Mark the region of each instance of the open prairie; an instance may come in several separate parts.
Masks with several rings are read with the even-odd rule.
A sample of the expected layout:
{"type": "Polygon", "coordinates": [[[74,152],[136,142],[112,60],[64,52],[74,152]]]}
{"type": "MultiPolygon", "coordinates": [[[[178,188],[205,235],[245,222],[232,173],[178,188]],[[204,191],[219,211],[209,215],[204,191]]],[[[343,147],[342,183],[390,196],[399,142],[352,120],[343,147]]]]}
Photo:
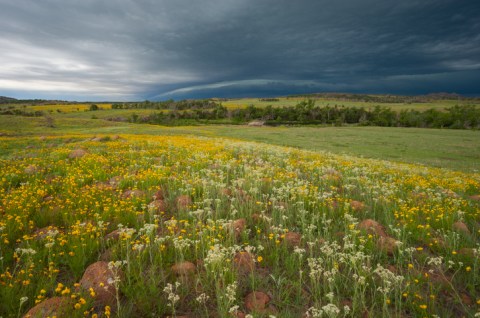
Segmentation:
{"type": "Polygon", "coordinates": [[[0,254],[0,316],[36,316],[42,310],[75,317],[141,316],[238,317],[249,314],[255,317],[363,317],[473,316],[480,306],[480,212],[479,131],[360,127],[289,127],[206,126],[170,127],[114,122],[88,118],[77,118],[66,112],[53,114],[51,119],[2,116],[0,143],[0,254]]]}

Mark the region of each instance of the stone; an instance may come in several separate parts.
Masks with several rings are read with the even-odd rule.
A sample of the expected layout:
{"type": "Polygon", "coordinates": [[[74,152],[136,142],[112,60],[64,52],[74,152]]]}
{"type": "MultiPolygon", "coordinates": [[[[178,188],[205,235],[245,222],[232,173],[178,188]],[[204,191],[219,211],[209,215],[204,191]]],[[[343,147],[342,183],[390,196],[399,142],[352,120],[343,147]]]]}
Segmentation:
{"type": "Polygon", "coordinates": [[[285,240],[286,244],[290,247],[300,246],[302,236],[301,235],[301,234],[294,232],[289,232],[285,234],[285,240]]]}
{"type": "Polygon", "coordinates": [[[143,191],[136,189],[134,190],[128,190],[123,193],[122,196],[123,199],[137,198],[145,196],[145,194],[143,191]]]}
{"type": "Polygon", "coordinates": [[[114,253],[112,248],[110,248],[101,253],[98,260],[108,262],[113,261],[113,255],[114,253]]]}
{"type": "Polygon", "coordinates": [[[360,201],[353,200],[350,202],[350,206],[353,211],[358,212],[359,212],[365,209],[365,205],[364,203],[360,201]]]}
{"type": "Polygon", "coordinates": [[[186,261],[184,262],[183,262],[175,264],[171,267],[172,271],[173,272],[178,276],[187,276],[192,275],[194,274],[196,270],[196,267],[192,262],[186,261]]]}
{"type": "Polygon", "coordinates": [[[223,188],[222,190],[221,188],[221,194],[228,197],[231,197],[233,193],[232,194],[232,190],[227,188],[223,188]]]}
{"type": "Polygon", "coordinates": [[[37,240],[42,240],[50,236],[52,237],[59,233],[59,231],[57,227],[53,226],[48,226],[36,230],[33,234],[33,237],[37,240]]]}
{"type": "Polygon", "coordinates": [[[104,238],[104,239],[108,241],[109,240],[115,240],[115,241],[119,239],[120,237],[121,232],[120,229],[117,229],[107,234],[104,238]]]}
{"type": "Polygon", "coordinates": [[[256,291],[249,293],[245,298],[245,307],[250,311],[262,313],[267,311],[267,305],[270,301],[270,297],[266,294],[262,292],[256,291]]]}
{"type": "Polygon", "coordinates": [[[148,209],[151,211],[159,213],[161,212],[165,212],[167,208],[166,202],[161,199],[156,199],[158,200],[155,200],[150,203],[149,202],[148,209]]]}
{"type": "MultiPolygon", "coordinates": [[[[116,304],[116,290],[113,282],[115,274],[109,269],[108,265],[109,263],[105,261],[99,261],[88,266],[79,283],[80,283],[81,287],[87,291],[92,288],[96,294],[94,304],[98,307],[110,306],[110,307],[114,308],[116,304]]],[[[120,278],[124,275],[119,268],[117,274],[120,278]]]]}
{"type": "Polygon", "coordinates": [[[156,200],[163,200],[165,199],[167,195],[167,191],[165,189],[161,188],[158,190],[157,190],[153,196],[153,199],[156,200]]]}
{"type": "Polygon", "coordinates": [[[123,179],[123,177],[121,176],[115,176],[111,178],[110,179],[108,182],[113,188],[116,188],[120,183],[123,179]]]}
{"type": "Polygon", "coordinates": [[[25,174],[29,174],[29,175],[37,173],[39,170],[40,169],[36,166],[34,165],[31,165],[27,166],[24,170],[25,174]]]}
{"type": "Polygon", "coordinates": [[[393,255],[395,251],[397,248],[397,242],[398,241],[393,238],[384,236],[380,236],[377,242],[377,245],[378,249],[384,252],[389,255],[393,255]]]}
{"type": "Polygon", "coordinates": [[[454,223],[452,227],[453,227],[453,230],[457,231],[455,232],[460,232],[464,234],[469,235],[471,234],[470,231],[465,223],[460,221],[458,221],[454,223]]]}
{"type": "Polygon", "coordinates": [[[365,219],[357,225],[357,229],[365,231],[369,234],[383,237],[387,237],[387,235],[382,225],[376,221],[371,219],[365,219]]]}
{"type": "Polygon", "coordinates": [[[184,209],[188,208],[188,206],[192,205],[192,201],[189,195],[181,195],[177,197],[175,201],[178,209],[184,209]]]}
{"type": "Polygon", "coordinates": [[[461,298],[463,303],[468,306],[472,306],[474,303],[472,299],[467,293],[463,292],[461,293],[460,294],[460,298],[461,298]]]}
{"type": "Polygon", "coordinates": [[[480,201],[480,194],[476,194],[478,195],[473,195],[469,197],[471,200],[476,201],[480,201]]]}
{"type": "Polygon", "coordinates": [[[246,226],[246,220],[243,218],[235,220],[231,224],[231,228],[236,238],[240,237],[246,226]]]}
{"type": "Polygon", "coordinates": [[[241,251],[243,252],[238,252],[234,257],[234,265],[236,269],[240,272],[244,273],[248,273],[253,271],[255,267],[255,261],[253,256],[249,253],[245,251],[241,251]]]}
{"type": "Polygon", "coordinates": [[[26,318],[43,318],[56,316],[59,317],[63,317],[69,315],[73,308],[70,298],[66,297],[52,297],[41,302],[29,310],[23,317],[26,318]]]}
{"type": "Polygon", "coordinates": [[[85,150],[81,149],[77,149],[72,151],[71,151],[69,155],[67,156],[71,159],[81,158],[82,157],[86,155],[88,153],[85,150]]]}

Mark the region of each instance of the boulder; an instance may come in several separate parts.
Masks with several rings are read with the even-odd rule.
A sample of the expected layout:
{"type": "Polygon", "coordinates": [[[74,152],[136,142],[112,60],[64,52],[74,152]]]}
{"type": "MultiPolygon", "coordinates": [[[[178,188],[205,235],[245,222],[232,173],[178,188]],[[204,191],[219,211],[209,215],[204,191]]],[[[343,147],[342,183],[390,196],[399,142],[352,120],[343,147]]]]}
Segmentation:
{"type": "Polygon", "coordinates": [[[29,175],[37,173],[39,170],[40,169],[36,166],[34,165],[31,165],[27,166],[24,170],[25,174],[31,174],[29,175]]]}
{"type": "Polygon", "coordinates": [[[143,191],[136,189],[132,190],[128,190],[126,191],[122,194],[122,198],[125,199],[136,198],[145,196],[145,194],[143,191]]]}
{"type": "Polygon", "coordinates": [[[68,156],[71,159],[81,158],[87,154],[87,151],[86,151],[82,149],[76,149],[72,151],[71,151],[68,156]]]}
{"type": "Polygon", "coordinates": [[[171,268],[173,273],[174,273],[178,276],[187,276],[195,274],[196,266],[191,262],[186,261],[184,262],[174,264],[171,268]]]}
{"type": "Polygon", "coordinates": [[[59,317],[66,317],[73,310],[72,303],[69,297],[52,297],[41,302],[29,310],[24,316],[24,318],[43,318],[56,316],[59,317]]]}
{"type": "Polygon", "coordinates": [[[476,194],[478,195],[473,195],[469,197],[471,200],[476,201],[480,201],[480,194],[476,194]]]}
{"type": "Polygon", "coordinates": [[[256,312],[263,313],[267,311],[268,310],[267,305],[270,301],[270,297],[266,294],[262,292],[256,291],[249,293],[245,298],[245,307],[251,312],[256,312]]]}
{"type": "Polygon", "coordinates": [[[470,235],[471,234],[470,231],[465,223],[460,221],[458,221],[454,223],[453,226],[452,225],[454,231],[462,233],[466,235],[470,235]]]}
{"type": "Polygon", "coordinates": [[[357,229],[365,231],[369,234],[383,237],[387,237],[387,235],[382,225],[376,221],[371,219],[366,219],[362,221],[357,225],[357,229]]]}
{"type": "Polygon", "coordinates": [[[365,205],[364,203],[360,201],[353,200],[350,202],[350,206],[353,211],[358,212],[363,211],[365,209],[365,205]]]}
{"type": "Polygon", "coordinates": [[[42,240],[48,237],[49,236],[53,236],[55,232],[56,233],[59,233],[59,231],[57,227],[53,226],[48,226],[36,230],[34,231],[33,236],[36,240],[42,240]]]}
{"type": "Polygon", "coordinates": [[[185,209],[189,206],[192,205],[192,201],[189,195],[181,195],[177,197],[175,201],[178,209],[185,209]]]}
{"type": "Polygon", "coordinates": [[[154,212],[160,213],[161,212],[165,212],[167,208],[166,202],[161,199],[157,199],[153,201],[148,205],[148,209],[154,212]]]}
{"type": "Polygon", "coordinates": [[[286,244],[290,247],[300,246],[302,236],[301,235],[301,234],[294,232],[289,232],[285,234],[285,240],[286,244]]]}
{"type": "MultiPolygon", "coordinates": [[[[99,307],[109,306],[113,308],[116,303],[116,290],[113,282],[115,274],[110,270],[107,261],[99,261],[89,265],[79,283],[83,289],[88,291],[91,287],[96,294],[95,299],[95,306],[99,307]]],[[[124,275],[119,268],[117,275],[120,277],[124,275]]]]}
{"type": "Polygon", "coordinates": [[[237,270],[242,273],[247,273],[252,272],[255,268],[255,261],[253,256],[249,253],[245,251],[241,251],[243,252],[238,252],[234,257],[234,265],[237,270]]]}
{"type": "Polygon", "coordinates": [[[397,248],[397,242],[398,241],[393,238],[384,236],[380,236],[377,242],[377,248],[383,252],[389,255],[393,255],[395,251],[397,248]]]}
{"type": "Polygon", "coordinates": [[[231,228],[236,238],[240,237],[246,226],[246,220],[243,218],[235,220],[231,224],[231,228]]]}

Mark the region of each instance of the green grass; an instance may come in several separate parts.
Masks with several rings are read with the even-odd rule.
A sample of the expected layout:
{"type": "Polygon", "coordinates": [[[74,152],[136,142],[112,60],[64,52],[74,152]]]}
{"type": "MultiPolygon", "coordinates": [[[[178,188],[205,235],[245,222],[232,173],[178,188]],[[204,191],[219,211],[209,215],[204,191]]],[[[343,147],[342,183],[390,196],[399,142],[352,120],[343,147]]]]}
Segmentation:
{"type": "Polygon", "coordinates": [[[0,115],[0,317],[20,317],[42,300],[62,295],[72,302],[63,304],[64,315],[74,318],[87,316],[110,317],[231,317],[230,311],[239,310],[259,318],[274,317],[319,317],[322,309],[331,317],[472,317],[480,310],[480,272],[479,268],[480,212],[476,196],[480,188],[480,174],[476,172],[480,155],[480,131],[360,127],[292,127],[200,126],[169,127],[113,122],[54,113],[51,119],[0,115]],[[254,291],[264,293],[268,306],[262,314],[246,301],[255,296],[254,291]],[[94,283],[84,278],[92,267],[106,274],[108,266],[114,273],[109,275],[96,275],[94,283]],[[463,171],[430,168],[411,164],[399,164],[391,161],[411,162],[463,171]],[[384,161],[365,159],[361,156],[392,160],[384,161]],[[101,292],[116,296],[102,299],[101,292]]]}
{"type": "MultiPolygon", "coordinates": [[[[373,102],[351,101],[347,101],[327,99],[315,99],[315,105],[323,107],[326,106],[330,106],[363,107],[367,109],[372,108],[378,105],[389,108],[397,111],[415,109],[413,110],[423,111],[434,108],[440,110],[458,105],[475,105],[479,106],[478,102],[451,100],[440,100],[431,102],[419,103],[383,103],[373,102]]],[[[235,99],[222,102],[224,106],[231,109],[236,108],[243,108],[252,105],[259,107],[266,107],[271,104],[274,107],[294,106],[306,98],[279,98],[279,101],[265,101],[255,98],[246,98],[244,99],[235,99]]]]}
{"type": "Polygon", "coordinates": [[[366,127],[253,127],[227,125],[166,127],[162,126],[124,123],[111,122],[100,119],[76,118],[71,118],[64,114],[54,114],[55,128],[45,127],[45,118],[32,118],[8,116],[0,116],[0,132],[18,135],[27,135],[31,134],[42,135],[61,135],[66,133],[125,134],[176,135],[174,134],[232,138],[242,140],[253,141],[317,151],[326,151],[334,153],[412,163],[418,163],[436,167],[472,172],[480,170],[480,132],[468,130],[451,130],[408,128],[366,127]]]}

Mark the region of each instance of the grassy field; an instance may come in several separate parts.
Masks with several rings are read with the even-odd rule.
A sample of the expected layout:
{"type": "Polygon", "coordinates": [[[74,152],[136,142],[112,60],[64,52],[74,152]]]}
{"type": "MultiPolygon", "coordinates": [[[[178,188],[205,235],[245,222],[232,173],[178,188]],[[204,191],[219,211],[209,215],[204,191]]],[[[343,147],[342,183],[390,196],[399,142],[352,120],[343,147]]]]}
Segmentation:
{"type": "MultiPolygon", "coordinates": [[[[407,110],[414,109],[412,110],[424,111],[430,109],[436,109],[440,110],[458,105],[473,105],[480,106],[479,101],[455,100],[439,100],[427,102],[407,103],[385,103],[341,100],[321,98],[315,98],[315,106],[331,106],[362,107],[366,109],[371,109],[378,105],[389,108],[396,111],[407,110]]],[[[245,108],[250,105],[262,108],[270,105],[274,107],[292,107],[307,99],[304,97],[281,97],[276,101],[265,101],[258,98],[252,98],[232,99],[220,102],[229,109],[245,108]]],[[[86,104],[78,104],[48,105],[26,106],[17,105],[13,107],[30,111],[38,111],[55,112],[60,111],[64,113],[77,113],[78,116],[83,117],[88,115],[82,113],[89,108],[92,103],[86,104]]],[[[104,110],[110,110],[112,103],[98,103],[97,106],[104,110]]],[[[153,110],[137,110],[137,113],[149,113],[153,110]]],[[[122,113],[132,114],[128,110],[119,110],[121,115],[122,113]]],[[[98,116],[109,116],[110,114],[104,111],[98,116]]]]}
{"type": "MultiPolygon", "coordinates": [[[[431,102],[419,103],[381,103],[373,102],[351,101],[324,99],[318,98],[320,99],[315,99],[315,106],[345,106],[349,107],[353,106],[358,107],[362,107],[366,109],[370,109],[378,105],[389,108],[396,111],[407,110],[414,109],[412,110],[424,111],[430,109],[438,109],[440,110],[458,105],[475,105],[480,106],[478,102],[453,100],[440,100],[431,102]]],[[[222,102],[225,107],[233,109],[236,108],[244,108],[250,105],[253,105],[257,107],[266,107],[271,104],[274,107],[293,106],[306,99],[298,97],[299,98],[279,98],[279,101],[264,101],[255,98],[235,99],[222,102]]]]}
{"type": "MultiPolygon", "coordinates": [[[[352,148],[384,159],[396,147],[411,155],[411,160],[433,165],[433,141],[449,146],[468,169],[467,150],[456,146],[479,143],[478,132],[350,128],[177,127],[171,128],[55,116],[55,128],[45,127],[44,118],[1,117],[0,164],[0,317],[133,317],[293,317],[472,317],[480,311],[480,196],[480,174],[368,159],[324,152],[329,149],[340,153],[352,148]],[[239,138],[296,146],[300,149],[243,141],[239,138]]],[[[440,158],[436,164],[449,167],[450,161],[440,158]]]]}
{"type": "MultiPolygon", "coordinates": [[[[41,134],[50,134],[61,135],[67,133],[121,134],[182,135],[190,135],[212,137],[225,137],[241,140],[261,142],[283,146],[287,146],[316,151],[325,151],[340,154],[413,163],[424,164],[430,166],[473,172],[480,170],[480,132],[469,130],[452,130],[405,128],[364,127],[257,127],[235,126],[204,126],[170,127],[111,122],[98,119],[91,119],[92,113],[101,118],[101,113],[108,113],[110,117],[115,115],[114,111],[103,112],[99,111],[67,114],[54,114],[55,128],[45,127],[46,122],[44,118],[31,118],[7,116],[0,116],[0,132],[18,135],[41,134]]],[[[123,113],[130,110],[117,110],[123,113]]]]}

